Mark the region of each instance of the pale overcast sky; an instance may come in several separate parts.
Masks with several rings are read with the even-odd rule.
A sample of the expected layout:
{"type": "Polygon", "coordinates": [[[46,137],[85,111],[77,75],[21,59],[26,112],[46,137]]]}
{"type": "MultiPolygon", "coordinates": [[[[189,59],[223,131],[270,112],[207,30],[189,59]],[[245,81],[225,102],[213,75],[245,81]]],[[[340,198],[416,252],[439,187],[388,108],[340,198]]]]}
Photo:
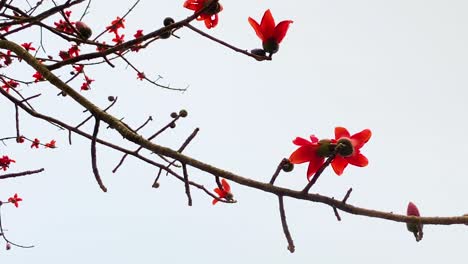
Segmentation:
{"type": "MultiPolygon", "coordinates": [[[[106,65],[88,68],[88,73],[95,81],[90,91],[82,93],[104,108],[108,94],[120,97],[111,113],[137,128],[150,114],[156,119],[141,132],[148,136],[169,120],[169,112],[187,109],[190,116],[155,141],[163,145],[177,148],[196,126],[201,132],[185,152],[198,159],[257,180],[268,181],[280,160],[296,149],[291,141],[297,136],[333,137],[334,126],[346,126],[352,134],[368,127],[373,133],[371,140],[360,150],[369,158],[369,166],[364,168],[348,167],[340,178],[328,168],[311,191],[341,198],[351,186],[354,190],[348,202],[353,205],[404,214],[408,201],[414,201],[424,216],[453,216],[468,213],[466,165],[468,96],[467,1],[402,0],[386,1],[379,0],[243,1],[221,1],[225,9],[219,14],[219,26],[208,31],[201,22],[193,22],[195,26],[238,47],[249,49],[260,47],[260,41],[246,20],[250,15],[258,21],[269,7],[278,22],[289,18],[294,21],[278,52],[270,62],[259,62],[218,45],[185,28],[176,32],[181,39],[158,40],[152,47],[128,57],[149,76],[164,76],[163,81],[177,87],[191,86],[186,93],[170,92],[137,80],[135,73],[119,61],[113,70],[106,65]]],[[[151,188],[156,173],[155,169],[130,157],[116,174],[110,173],[122,155],[99,145],[98,152],[100,171],[109,190],[106,194],[98,188],[91,170],[89,142],[74,135],[72,147],[67,144],[67,133],[21,113],[23,134],[47,140],[55,138],[59,148],[52,150],[30,150],[28,146],[11,143],[0,147],[0,154],[8,154],[17,160],[10,172],[46,167],[43,174],[1,181],[2,200],[17,192],[24,198],[19,209],[9,206],[2,207],[3,224],[10,239],[20,244],[35,244],[35,249],[0,250],[0,262],[5,263],[219,263],[377,263],[415,262],[422,263],[461,262],[466,256],[468,233],[467,226],[426,226],[424,239],[417,244],[404,224],[340,213],[344,221],[337,221],[331,208],[320,204],[284,199],[290,228],[296,245],[296,253],[290,254],[282,231],[276,196],[231,183],[231,187],[239,203],[211,205],[211,198],[193,188],[194,207],[187,207],[183,184],[170,177],[162,177],[160,189],[151,188]]],[[[142,1],[126,19],[126,28],[122,31],[129,39],[138,28],[148,32],[159,27],[167,15],[179,21],[192,13],[182,7],[184,1],[142,1]]],[[[57,90],[48,84],[21,88],[26,95],[44,94],[34,102],[39,110],[76,124],[86,116],[70,98],[55,97],[57,90]]],[[[93,1],[89,13],[84,20],[97,32],[126,12],[133,2],[117,1],[93,1]]],[[[300,189],[306,184],[306,165],[299,165],[291,174],[281,174],[277,185],[300,189]]],[[[14,135],[14,106],[1,97],[2,137],[14,135]]],[[[190,178],[215,188],[212,176],[192,169],[190,178]]],[[[47,51],[56,51],[69,46],[53,38],[44,40],[47,51]]],[[[32,32],[17,41],[39,43],[39,31],[32,32]]],[[[121,140],[116,133],[102,129],[101,135],[108,139],[121,140]]],[[[30,77],[35,71],[28,69],[14,75],[30,77]]],[[[56,72],[66,79],[70,69],[56,72]]],[[[72,21],[82,14],[76,10],[72,15],[72,21]]],[[[79,80],[71,85],[79,89],[79,80]]],[[[92,123],[85,127],[91,132],[92,123]]]]}

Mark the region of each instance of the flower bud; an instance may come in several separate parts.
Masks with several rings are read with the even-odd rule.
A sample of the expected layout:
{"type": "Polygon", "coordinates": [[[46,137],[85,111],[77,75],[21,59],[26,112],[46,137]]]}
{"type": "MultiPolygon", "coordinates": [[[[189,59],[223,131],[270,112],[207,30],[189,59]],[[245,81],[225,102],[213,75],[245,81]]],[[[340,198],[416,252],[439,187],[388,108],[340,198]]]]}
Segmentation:
{"type": "Polygon", "coordinates": [[[266,54],[265,50],[261,49],[255,49],[251,50],[251,53],[258,56],[266,56],[266,54]]]}
{"type": "Polygon", "coordinates": [[[179,111],[179,116],[183,118],[187,117],[188,113],[185,109],[183,109],[179,111]]]}
{"type": "Polygon", "coordinates": [[[86,24],[83,22],[79,21],[75,23],[75,27],[78,32],[79,32],[81,37],[86,40],[90,38],[92,34],[92,31],[90,27],[86,24]]]}
{"type": "Polygon", "coordinates": [[[175,112],[172,112],[170,115],[171,118],[175,118],[179,115],[175,112]]]}
{"type": "Polygon", "coordinates": [[[338,139],[337,146],[339,146],[337,150],[337,154],[341,155],[339,156],[347,157],[351,156],[354,152],[354,148],[351,141],[349,139],[345,138],[338,139]]]}
{"type": "Polygon", "coordinates": [[[282,165],[282,170],[285,172],[289,172],[293,171],[294,167],[294,163],[293,165],[289,160],[285,160],[282,165]]]}
{"type": "Polygon", "coordinates": [[[176,22],[175,21],[174,19],[170,17],[166,17],[163,22],[164,26],[168,26],[176,22]]]}
{"type": "MultiPolygon", "coordinates": [[[[413,222],[411,223],[406,223],[408,231],[409,231],[414,234],[416,241],[419,242],[423,237],[423,226],[421,223],[413,222]]],[[[419,217],[420,215],[419,211],[415,204],[411,202],[409,202],[407,209],[407,216],[415,216],[419,217]]]]}

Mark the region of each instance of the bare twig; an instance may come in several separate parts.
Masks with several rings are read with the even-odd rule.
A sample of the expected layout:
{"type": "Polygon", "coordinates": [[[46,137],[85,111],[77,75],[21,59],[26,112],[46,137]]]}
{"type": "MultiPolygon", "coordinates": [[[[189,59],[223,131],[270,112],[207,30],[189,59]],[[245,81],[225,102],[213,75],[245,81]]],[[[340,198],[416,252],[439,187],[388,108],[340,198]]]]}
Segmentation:
{"type": "Polygon", "coordinates": [[[287,160],[289,159],[283,158],[280,162],[275,171],[269,183],[273,185],[282,169],[284,164],[289,161],[287,160]]]}
{"type": "Polygon", "coordinates": [[[17,177],[30,175],[32,174],[36,174],[44,171],[44,168],[42,168],[40,169],[28,171],[25,171],[17,173],[12,173],[1,175],[0,174],[0,179],[4,179],[17,177]]]}
{"type": "Polygon", "coordinates": [[[185,191],[187,196],[188,202],[188,206],[192,206],[192,198],[190,192],[190,187],[189,183],[187,167],[186,164],[182,164],[183,173],[184,177],[185,187],[185,191]]]}
{"type": "Polygon", "coordinates": [[[97,182],[99,186],[102,190],[103,192],[107,192],[107,188],[105,187],[103,183],[97,166],[96,147],[96,141],[99,130],[99,127],[100,121],[96,116],[96,119],[93,133],[91,143],[91,151],[92,169],[94,174],[97,182]]]}
{"type": "Polygon", "coordinates": [[[288,226],[286,219],[286,215],[284,207],[283,197],[282,195],[278,195],[279,203],[279,208],[281,221],[284,234],[288,243],[287,249],[292,253],[294,253],[295,249],[295,246],[290,232],[288,226]]]}

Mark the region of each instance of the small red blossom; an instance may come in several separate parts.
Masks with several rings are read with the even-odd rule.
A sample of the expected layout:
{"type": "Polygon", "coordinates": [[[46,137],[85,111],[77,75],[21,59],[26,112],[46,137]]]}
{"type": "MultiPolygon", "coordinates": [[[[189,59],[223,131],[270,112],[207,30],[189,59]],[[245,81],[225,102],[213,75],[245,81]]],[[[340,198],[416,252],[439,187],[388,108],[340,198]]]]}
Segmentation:
{"type": "MultiPolygon", "coordinates": [[[[54,22],[55,28],[59,31],[61,31],[66,33],[73,34],[74,32],[73,28],[65,21],[61,19],[57,22],[54,22]]],[[[74,22],[70,23],[73,24],[73,23],[74,22]]]]}
{"type": "Polygon", "coordinates": [[[11,64],[13,60],[11,56],[11,52],[9,49],[6,54],[2,53],[0,53],[2,58],[4,59],[4,63],[6,67],[7,66],[11,64]]]}
{"type": "Polygon", "coordinates": [[[1,26],[0,31],[9,32],[9,31],[11,27],[11,25],[6,26],[2,27],[1,26]]]}
{"type": "Polygon", "coordinates": [[[10,159],[8,156],[4,155],[4,156],[0,158],[0,168],[4,170],[2,171],[6,171],[9,167],[10,163],[15,163],[15,160],[10,159]]]}
{"type": "Polygon", "coordinates": [[[257,36],[261,39],[264,50],[272,54],[277,52],[280,44],[284,38],[288,30],[289,26],[294,21],[290,20],[286,20],[282,21],[275,26],[275,22],[270,10],[269,9],[265,11],[260,24],[249,16],[248,21],[255,31],[257,36]]]}
{"type": "Polygon", "coordinates": [[[337,144],[341,143],[345,145],[344,151],[339,151],[335,158],[331,164],[333,169],[337,175],[341,175],[348,164],[360,167],[364,167],[368,165],[368,160],[365,156],[360,153],[360,149],[368,142],[372,134],[370,130],[366,129],[362,131],[351,136],[347,129],[342,127],[335,127],[335,140],[337,144]]]}
{"type": "Polygon", "coordinates": [[[31,145],[31,148],[39,148],[40,140],[36,138],[35,138],[31,145]]]}
{"type": "Polygon", "coordinates": [[[90,88],[90,84],[95,81],[94,79],[90,79],[86,74],[85,76],[85,82],[82,84],[81,89],[82,90],[89,90],[90,88]]]}
{"type": "Polygon", "coordinates": [[[31,76],[35,78],[34,81],[35,83],[41,81],[45,80],[44,79],[41,73],[37,72],[31,76]]]}
{"type": "MultiPolygon", "coordinates": [[[[197,20],[202,21],[204,21],[205,25],[208,29],[213,28],[218,24],[218,13],[222,11],[223,9],[222,5],[217,2],[217,3],[213,5],[202,13],[197,17],[197,20]]],[[[183,6],[188,9],[194,11],[195,13],[206,7],[212,3],[212,1],[210,0],[186,0],[183,6]]]]}
{"type": "Polygon", "coordinates": [[[293,140],[293,143],[300,147],[290,155],[289,160],[292,164],[299,164],[309,162],[307,173],[307,177],[310,181],[310,177],[316,173],[317,171],[324,163],[325,158],[324,155],[320,155],[319,148],[320,150],[320,146],[318,138],[313,135],[310,137],[310,141],[306,139],[299,137],[293,140]]]}
{"type": "Polygon", "coordinates": [[[24,143],[25,141],[25,137],[23,136],[19,136],[18,138],[17,136],[16,142],[19,143],[24,143]]]}
{"type": "Polygon", "coordinates": [[[66,17],[69,18],[70,18],[72,11],[70,10],[65,10],[65,12],[64,12],[66,17]]]}
{"type": "Polygon", "coordinates": [[[11,245],[8,241],[6,244],[6,250],[10,250],[11,249],[11,245]]]}
{"type": "Polygon", "coordinates": [[[124,24],[125,20],[125,19],[118,17],[116,19],[112,21],[110,26],[106,27],[106,29],[110,32],[112,32],[118,35],[118,29],[121,28],[125,28],[124,24]]]}
{"type": "Polygon", "coordinates": [[[79,52],[80,50],[78,46],[76,45],[72,45],[72,46],[68,51],[68,55],[69,53],[70,57],[74,57],[79,56],[79,52]]]}
{"type": "Polygon", "coordinates": [[[84,65],[73,65],[74,70],[78,73],[82,73],[84,68],[84,65]]]}
{"type": "Polygon", "coordinates": [[[64,51],[62,49],[59,53],[59,57],[63,60],[66,60],[71,58],[71,57],[68,51],[64,51]]]}
{"type": "Polygon", "coordinates": [[[17,207],[18,208],[20,200],[21,201],[23,201],[23,199],[19,197],[18,198],[18,194],[16,192],[14,196],[9,198],[8,201],[9,202],[14,204],[16,208],[17,207]]]}
{"type": "Polygon", "coordinates": [[[116,45],[118,45],[124,42],[124,39],[125,35],[123,34],[121,35],[115,34],[115,37],[112,39],[113,43],[114,41],[116,45]]]}
{"type": "Polygon", "coordinates": [[[9,89],[11,88],[15,88],[20,85],[19,84],[19,83],[14,80],[8,80],[7,82],[3,82],[3,85],[1,87],[5,89],[7,93],[8,91],[9,93],[9,89]]]}
{"type": "Polygon", "coordinates": [[[30,43],[24,43],[20,45],[28,51],[30,50],[33,51],[37,49],[31,46],[32,44],[32,42],[28,42],[30,43]]]}
{"type": "Polygon", "coordinates": [[[56,148],[56,142],[55,140],[51,140],[50,142],[45,144],[45,148],[56,148]]]}
{"type": "MultiPolygon", "coordinates": [[[[233,195],[232,195],[230,186],[226,180],[224,179],[221,180],[222,189],[218,188],[215,188],[214,191],[215,192],[218,194],[219,199],[223,199],[232,200],[233,195]]],[[[215,205],[219,200],[217,199],[213,199],[212,204],[215,205]]]]}
{"type": "Polygon", "coordinates": [[[142,29],[138,29],[140,30],[136,30],[138,31],[133,35],[135,39],[139,38],[143,36],[144,36],[143,31],[142,29]]]}
{"type": "Polygon", "coordinates": [[[138,72],[137,75],[137,79],[142,80],[144,80],[146,77],[144,73],[145,72],[138,72]]]}

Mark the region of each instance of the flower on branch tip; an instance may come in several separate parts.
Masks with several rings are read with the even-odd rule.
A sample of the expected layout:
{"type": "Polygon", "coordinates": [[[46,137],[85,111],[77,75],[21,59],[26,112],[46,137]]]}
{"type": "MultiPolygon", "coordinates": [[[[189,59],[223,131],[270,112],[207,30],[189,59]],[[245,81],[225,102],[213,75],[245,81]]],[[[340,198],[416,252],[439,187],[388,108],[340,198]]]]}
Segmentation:
{"type": "Polygon", "coordinates": [[[214,192],[218,194],[218,195],[219,199],[214,198],[216,199],[213,199],[212,204],[215,205],[219,200],[220,199],[224,199],[223,198],[229,201],[232,201],[233,199],[233,195],[232,195],[230,186],[226,180],[222,178],[221,183],[221,187],[223,188],[216,188],[215,187],[214,192]]]}
{"type": "MultiPolygon", "coordinates": [[[[419,223],[406,223],[408,231],[409,231],[414,234],[415,237],[417,242],[418,242],[422,239],[423,235],[423,225],[419,223]]],[[[407,216],[415,216],[420,217],[420,215],[419,211],[417,207],[414,203],[410,202],[409,201],[407,208],[407,216]]]]}
{"type": "Polygon", "coordinates": [[[143,31],[144,30],[140,29],[139,30],[138,29],[134,35],[133,35],[135,39],[139,38],[143,36],[144,36],[143,31]]]}
{"type": "Polygon", "coordinates": [[[32,42],[28,42],[30,43],[24,43],[20,45],[28,51],[30,50],[33,51],[37,49],[31,46],[32,44],[32,42]]]}
{"type": "Polygon", "coordinates": [[[288,30],[289,26],[294,21],[290,20],[286,20],[282,21],[276,25],[273,17],[269,9],[265,11],[265,12],[259,25],[257,21],[250,17],[249,16],[248,21],[255,31],[257,36],[261,39],[264,51],[273,54],[277,52],[280,44],[284,38],[288,30]]]}
{"type": "Polygon", "coordinates": [[[35,138],[31,145],[31,148],[39,148],[40,140],[36,138],[35,138]]]}
{"type": "Polygon", "coordinates": [[[222,5],[218,2],[212,5],[213,0],[186,0],[183,6],[188,9],[194,11],[195,13],[206,7],[211,6],[207,9],[197,17],[197,20],[202,21],[204,21],[205,25],[208,29],[213,28],[218,24],[218,13],[222,11],[223,9],[222,5]]]}
{"type": "Polygon", "coordinates": [[[123,34],[121,35],[115,34],[115,37],[112,39],[113,43],[114,41],[116,45],[118,45],[124,42],[124,39],[125,35],[123,34]]]}
{"type": "Polygon", "coordinates": [[[15,163],[15,160],[10,159],[8,156],[5,155],[0,158],[0,168],[4,170],[2,171],[6,171],[9,167],[10,163],[15,163]]]}
{"type": "Polygon", "coordinates": [[[16,208],[17,207],[18,208],[20,200],[21,202],[22,200],[22,198],[18,197],[18,195],[16,192],[14,196],[9,198],[8,201],[9,202],[14,204],[16,208]]]}
{"type": "Polygon", "coordinates": [[[90,79],[86,74],[85,76],[85,82],[82,84],[81,89],[82,90],[89,90],[90,88],[90,84],[95,81],[94,79],[90,79]]]}
{"type": "Polygon", "coordinates": [[[50,142],[45,144],[45,146],[44,144],[45,148],[56,148],[56,142],[55,140],[51,140],[50,142]]]}
{"type": "Polygon", "coordinates": [[[368,142],[372,134],[369,129],[365,129],[362,131],[351,136],[347,129],[343,127],[335,127],[335,140],[332,142],[337,144],[336,156],[331,163],[333,169],[337,175],[341,175],[348,164],[360,167],[364,167],[368,165],[368,160],[365,156],[360,153],[360,149],[368,142]]]}
{"type": "Polygon", "coordinates": [[[321,153],[321,149],[323,149],[323,145],[322,142],[319,142],[318,138],[313,135],[310,136],[310,141],[306,139],[299,137],[293,140],[293,143],[300,147],[290,155],[289,160],[292,164],[299,164],[309,162],[307,173],[307,177],[310,181],[310,177],[317,172],[317,171],[324,163],[325,155],[321,153]]]}

